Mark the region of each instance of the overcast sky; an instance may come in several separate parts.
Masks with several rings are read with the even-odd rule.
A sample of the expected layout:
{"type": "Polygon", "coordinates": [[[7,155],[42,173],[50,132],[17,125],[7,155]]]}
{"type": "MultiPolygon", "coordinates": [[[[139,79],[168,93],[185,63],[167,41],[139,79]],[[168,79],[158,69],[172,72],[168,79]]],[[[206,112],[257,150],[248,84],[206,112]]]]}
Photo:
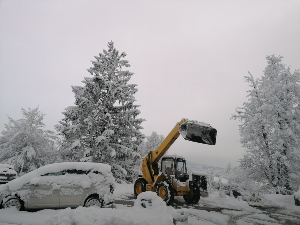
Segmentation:
{"type": "Polygon", "coordinates": [[[214,147],[190,142],[180,138],[174,143],[169,152],[185,156],[189,161],[224,167],[230,162],[234,165],[238,165],[238,160],[242,157],[244,150],[239,143],[238,121],[229,120],[237,107],[241,107],[243,102],[247,101],[246,92],[249,88],[243,78],[249,71],[257,78],[261,77],[266,64],[265,56],[274,54],[284,56],[283,62],[294,70],[300,68],[300,0],[237,0],[233,1],[223,0],[180,0],[162,1],[150,0],[146,1],[116,0],[105,1],[77,0],[25,0],[0,0],[0,131],[4,130],[4,124],[8,122],[7,115],[15,119],[21,119],[21,108],[33,108],[39,106],[42,111],[47,114],[44,121],[48,129],[54,130],[54,126],[63,117],[62,113],[66,107],[74,104],[75,99],[71,89],[72,85],[83,85],[82,79],[91,75],[85,70],[92,66],[91,62],[103,49],[107,49],[107,43],[112,40],[119,51],[127,53],[127,59],[132,66],[128,69],[134,73],[130,82],[138,85],[139,90],[136,95],[136,103],[140,105],[140,117],[145,119],[142,132],[148,136],[154,131],[166,136],[182,117],[208,123],[218,130],[217,143],[214,147]]]}

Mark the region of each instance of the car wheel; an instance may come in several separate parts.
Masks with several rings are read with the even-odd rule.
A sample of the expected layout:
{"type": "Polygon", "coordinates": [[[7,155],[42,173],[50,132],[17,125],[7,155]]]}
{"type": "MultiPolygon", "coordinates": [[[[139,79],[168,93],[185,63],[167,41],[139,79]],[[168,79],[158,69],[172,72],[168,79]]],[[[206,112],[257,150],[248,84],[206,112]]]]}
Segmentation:
{"type": "Polygon", "coordinates": [[[102,205],[101,201],[100,201],[98,196],[91,196],[87,198],[85,202],[84,207],[96,206],[101,207],[102,207],[102,205]]]}
{"type": "Polygon", "coordinates": [[[200,198],[200,190],[198,186],[195,182],[190,182],[189,188],[190,190],[188,195],[183,195],[183,197],[186,202],[186,203],[191,204],[195,204],[199,202],[200,198]]]}
{"type": "Polygon", "coordinates": [[[147,191],[146,190],[146,186],[147,182],[142,178],[140,178],[136,180],[134,186],[134,193],[135,197],[136,197],[143,192],[147,191]]]}
{"type": "Polygon", "coordinates": [[[172,185],[171,184],[164,181],[158,184],[156,191],[157,195],[162,198],[162,200],[166,202],[167,205],[169,205],[173,202],[174,198],[174,190],[172,185]]]}
{"type": "Polygon", "coordinates": [[[23,201],[22,201],[17,197],[12,197],[3,204],[3,208],[13,208],[13,207],[20,211],[24,209],[24,206],[23,201]]]}

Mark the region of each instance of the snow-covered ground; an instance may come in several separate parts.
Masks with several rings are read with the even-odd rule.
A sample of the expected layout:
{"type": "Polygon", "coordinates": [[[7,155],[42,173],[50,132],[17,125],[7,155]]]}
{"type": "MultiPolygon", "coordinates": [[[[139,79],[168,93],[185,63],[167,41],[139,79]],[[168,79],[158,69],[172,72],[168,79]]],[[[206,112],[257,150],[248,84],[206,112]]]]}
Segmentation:
{"type": "Polygon", "coordinates": [[[219,192],[215,191],[206,198],[201,198],[198,204],[194,205],[187,205],[181,197],[176,197],[173,206],[167,206],[159,201],[160,199],[153,193],[145,193],[153,199],[151,204],[145,208],[141,206],[141,199],[135,200],[133,197],[133,184],[117,184],[115,191],[116,199],[116,209],[102,209],[95,207],[86,208],[82,207],[71,209],[49,210],[49,209],[32,212],[25,211],[21,212],[11,209],[0,209],[0,225],[16,224],[29,225],[59,225],[87,225],[91,224],[104,225],[136,225],[141,224],[146,225],[150,224],[169,225],[173,225],[173,218],[178,215],[178,210],[183,209],[188,218],[188,225],[229,225],[233,224],[242,225],[261,224],[265,225],[288,224],[300,224],[300,207],[294,206],[294,201],[292,196],[273,195],[265,195],[261,203],[249,205],[247,202],[227,196],[220,197],[219,192]]]}

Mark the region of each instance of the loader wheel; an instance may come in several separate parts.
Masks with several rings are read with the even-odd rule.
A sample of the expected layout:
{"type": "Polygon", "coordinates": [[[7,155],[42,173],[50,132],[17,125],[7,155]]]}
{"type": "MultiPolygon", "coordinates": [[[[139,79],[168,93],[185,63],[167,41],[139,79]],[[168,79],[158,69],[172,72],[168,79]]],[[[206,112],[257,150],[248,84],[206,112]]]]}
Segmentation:
{"type": "Polygon", "coordinates": [[[163,199],[163,201],[165,201],[167,205],[169,205],[173,202],[174,198],[174,190],[172,185],[171,184],[164,181],[158,184],[156,191],[157,195],[163,199]]]}
{"type": "Polygon", "coordinates": [[[186,202],[186,203],[191,204],[195,204],[199,202],[200,198],[200,190],[198,186],[195,182],[190,182],[189,185],[190,191],[188,195],[183,195],[183,197],[186,202]]]}
{"type": "Polygon", "coordinates": [[[135,182],[134,187],[134,193],[135,197],[136,197],[143,192],[147,191],[146,190],[146,184],[147,184],[146,180],[142,178],[138,178],[135,182]]]}

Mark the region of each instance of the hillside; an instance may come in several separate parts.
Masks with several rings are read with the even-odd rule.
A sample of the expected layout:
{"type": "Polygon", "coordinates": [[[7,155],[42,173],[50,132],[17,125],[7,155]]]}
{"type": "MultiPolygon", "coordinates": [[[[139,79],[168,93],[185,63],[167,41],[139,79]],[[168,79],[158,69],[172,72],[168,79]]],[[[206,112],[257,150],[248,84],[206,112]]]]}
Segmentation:
{"type": "Polygon", "coordinates": [[[213,175],[217,176],[224,173],[225,169],[225,168],[214,166],[199,163],[195,163],[190,161],[186,161],[187,163],[187,167],[188,171],[194,171],[205,172],[211,174],[215,174],[213,175]]]}

